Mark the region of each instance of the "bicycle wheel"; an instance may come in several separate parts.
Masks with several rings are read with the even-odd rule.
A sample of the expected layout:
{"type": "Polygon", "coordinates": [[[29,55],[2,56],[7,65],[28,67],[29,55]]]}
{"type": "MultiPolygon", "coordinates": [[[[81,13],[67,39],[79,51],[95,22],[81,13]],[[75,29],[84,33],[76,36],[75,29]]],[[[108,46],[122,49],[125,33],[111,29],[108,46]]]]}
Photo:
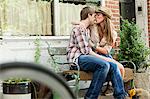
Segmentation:
{"type": "Polygon", "coordinates": [[[50,70],[49,70],[43,66],[38,64],[22,62],[9,62],[11,63],[6,63],[0,64],[0,79],[4,80],[9,78],[12,77],[13,79],[13,77],[17,78],[15,77],[27,78],[35,80],[45,84],[46,85],[51,88],[55,91],[60,95],[61,99],[76,99],[76,98],[71,90],[68,86],[64,81],[62,78],[61,78],[55,73],[50,70]]]}

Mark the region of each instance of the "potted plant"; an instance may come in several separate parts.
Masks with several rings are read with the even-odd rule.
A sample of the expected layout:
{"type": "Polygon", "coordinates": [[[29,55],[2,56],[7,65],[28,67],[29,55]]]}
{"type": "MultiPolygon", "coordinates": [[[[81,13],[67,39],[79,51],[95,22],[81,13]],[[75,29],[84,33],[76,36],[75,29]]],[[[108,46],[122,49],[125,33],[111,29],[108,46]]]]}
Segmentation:
{"type": "Polygon", "coordinates": [[[149,88],[149,84],[147,84],[149,79],[149,75],[150,74],[146,73],[146,69],[150,66],[150,60],[148,60],[148,56],[150,55],[150,48],[146,46],[145,42],[143,41],[145,41],[142,37],[141,31],[137,25],[133,22],[129,22],[128,20],[122,20],[122,22],[120,34],[120,40],[121,38],[120,46],[120,50],[118,55],[118,59],[121,61],[130,61],[134,62],[134,63],[136,66],[136,70],[135,77],[134,82],[135,80],[135,86],[138,88],[142,88],[146,90],[150,90],[146,88],[149,88]],[[141,73],[141,68],[146,68],[144,72],[141,73]]]}
{"type": "Polygon", "coordinates": [[[4,80],[3,83],[3,99],[31,99],[31,80],[29,79],[15,78],[10,78],[12,79],[4,80]]]}
{"type": "Polygon", "coordinates": [[[137,25],[133,22],[129,22],[128,20],[122,20],[122,24],[120,34],[120,38],[121,40],[120,45],[120,49],[118,57],[121,62],[123,60],[130,61],[134,62],[137,68],[137,70],[143,67],[143,63],[145,64],[144,66],[149,66],[147,65],[146,64],[147,62],[145,61],[148,61],[148,57],[150,54],[150,48],[146,46],[145,42],[143,41],[145,41],[142,37],[141,31],[137,25]]]}
{"type": "MultiPolygon", "coordinates": [[[[34,84],[35,85],[33,81],[32,80],[32,83],[30,79],[22,78],[11,78],[6,80],[5,79],[2,83],[3,89],[3,99],[31,99],[31,97],[35,97],[37,96],[36,93],[33,92],[35,91],[33,87],[36,87],[32,85],[34,84]]],[[[35,50],[35,54],[34,59],[35,57],[35,63],[39,63],[40,59],[40,47],[39,49],[40,44],[39,39],[36,39],[34,43],[35,43],[36,48],[35,50]]]]}

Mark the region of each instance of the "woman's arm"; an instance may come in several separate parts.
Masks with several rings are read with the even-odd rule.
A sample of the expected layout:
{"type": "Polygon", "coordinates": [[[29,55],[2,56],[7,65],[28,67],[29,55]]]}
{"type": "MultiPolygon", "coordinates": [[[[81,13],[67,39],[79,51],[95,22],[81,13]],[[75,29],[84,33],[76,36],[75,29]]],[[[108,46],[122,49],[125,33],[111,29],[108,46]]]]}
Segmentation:
{"type": "Polygon", "coordinates": [[[106,45],[102,47],[96,44],[95,46],[94,44],[95,50],[96,51],[102,54],[106,54],[110,53],[111,50],[115,44],[117,37],[117,32],[114,30],[112,31],[113,35],[112,33],[113,38],[113,42],[110,46],[110,44],[106,44],[106,45]]]}
{"type": "Polygon", "coordinates": [[[109,49],[113,49],[111,47],[113,46],[110,46],[106,47],[108,46],[104,47],[100,47],[99,44],[94,44],[90,39],[89,43],[91,47],[92,47],[94,51],[102,54],[108,54],[109,53],[109,49]]]}
{"type": "Polygon", "coordinates": [[[96,57],[109,62],[113,62],[113,59],[109,58],[106,57],[98,54],[91,50],[89,54],[95,56],[96,56],[96,57]]]}
{"type": "Polygon", "coordinates": [[[109,53],[107,49],[106,48],[97,46],[95,49],[95,51],[97,51],[99,53],[104,54],[108,54],[109,53]]]}

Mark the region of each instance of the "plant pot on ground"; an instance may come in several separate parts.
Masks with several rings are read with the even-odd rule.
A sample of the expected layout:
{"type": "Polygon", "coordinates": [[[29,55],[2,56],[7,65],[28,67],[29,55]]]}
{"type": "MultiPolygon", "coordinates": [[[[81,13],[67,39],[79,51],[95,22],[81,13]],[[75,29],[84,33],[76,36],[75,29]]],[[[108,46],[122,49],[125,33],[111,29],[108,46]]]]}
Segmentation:
{"type": "Polygon", "coordinates": [[[3,99],[31,99],[31,81],[26,79],[11,79],[3,81],[3,99]]]}
{"type": "Polygon", "coordinates": [[[145,72],[150,66],[150,60],[148,60],[148,56],[150,55],[150,48],[146,46],[146,42],[144,41],[147,41],[143,38],[142,33],[142,32],[139,28],[135,23],[136,22],[130,22],[127,20],[122,20],[122,23],[120,35],[121,42],[120,43],[120,50],[118,55],[119,57],[117,58],[121,61],[125,60],[126,61],[130,61],[134,62],[137,68],[136,72],[140,72],[140,73],[136,73],[134,79],[135,83],[135,87],[137,88],[141,88],[146,90],[150,90],[148,89],[149,87],[149,73],[147,73],[145,72]],[[141,73],[141,68],[142,69],[145,68],[144,72],[142,72],[141,73]]]}

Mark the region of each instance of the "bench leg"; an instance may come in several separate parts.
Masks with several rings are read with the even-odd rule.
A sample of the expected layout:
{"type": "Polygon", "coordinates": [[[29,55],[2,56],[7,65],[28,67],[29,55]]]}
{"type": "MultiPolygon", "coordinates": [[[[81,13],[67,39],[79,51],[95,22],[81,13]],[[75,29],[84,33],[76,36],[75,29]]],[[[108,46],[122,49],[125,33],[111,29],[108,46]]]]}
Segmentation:
{"type": "Polygon", "coordinates": [[[76,85],[75,90],[75,95],[77,99],[79,98],[79,79],[80,81],[79,75],[74,75],[76,76],[75,79],[75,87],[76,85]]]}

